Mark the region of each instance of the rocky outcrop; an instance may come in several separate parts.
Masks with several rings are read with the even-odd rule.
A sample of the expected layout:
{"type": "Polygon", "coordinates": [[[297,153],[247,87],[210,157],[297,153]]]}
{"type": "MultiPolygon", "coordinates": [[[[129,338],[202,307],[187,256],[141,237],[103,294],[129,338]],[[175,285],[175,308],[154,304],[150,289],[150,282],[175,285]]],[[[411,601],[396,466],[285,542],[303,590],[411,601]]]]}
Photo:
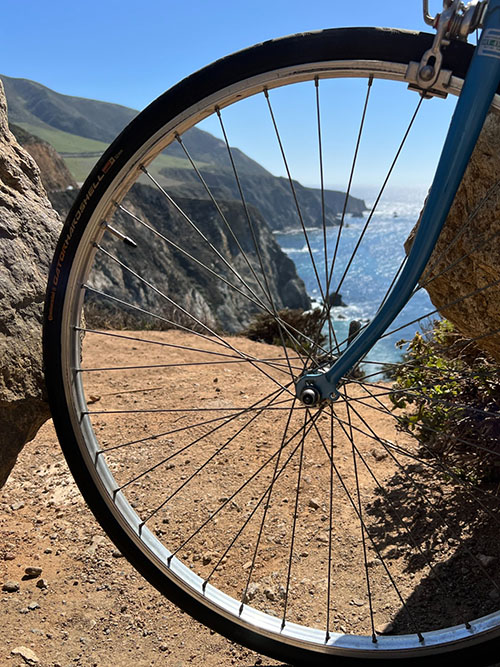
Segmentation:
{"type": "MultiPolygon", "coordinates": [[[[106,249],[149,281],[205,325],[228,332],[239,332],[246,327],[255,313],[261,312],[254,300],[261,299],[270,307],[263,293],[267,280],[275,309],[289,308],[306,310],[311,306],[303,282],[297,275],[294,263],[283,253],[259,211],[253,207],[248,208],[261,255],[257,256],[248,222],[241,203],[234,201],[220,201],[220,208],[234,236],[229,231],[212,202],[206,200],[176,198],[177,204],[208,241],[203,240],[180,213],[166,203],[164,195],[158,189],[137,183],[127,197],[126,208],[172,242],[167,243],[121,212],[114,214],[112,223],[136,242],[137,248],[131,248],[107,234],[106,249]],[[214,245],[226,261],[217,256],[208,244],[214,245]],[[183,251],[174,248],[172,243],[180,243],[183,251]],[[238,247],[238,242],[248,259],[248,263],[238,247]]],[[[161,314],[191,328],[194,321],[180,315],[178,309],[105,255],[99,253],[92,283],[93,287],[118,298],[161,314]]],[[[94,297],[92,305],[87,311],[99,316],[99,325],[149,326],[147,322],[137,321],[137,313],[129,309],[124,322],[116,321],[116,308],[102,298],[94,297]]],[[[50,194],[54,207],[64,216],[69,209],[73,198],[71,191],[50,194]]],[[[149,322],[157,327],[161,322],[149,322]]]]}
{"type": "Polygon", "coordinates": [[[4,484],[22,446],[34,437],[39,427],[49,416],[49,409],[45,399],[42,366],[41,333],[42,311],[48,268],[60,227],[60,221],[47,198],[36,163],[19,145],[8,128],[6,102],[0,82],[0,487],[4,484]]]}
{"type": "Polygon", "coordinates": [[[479,346],[500,362],[500,115],[490,112],[439,240],[422,281],[433,303],[466,337],[475,339],[479,346]]]}
{"type": "MultiPolygon", "coordinates": [[[[300,228],[301,224],[295,200],[288,179],[274,176],[264,170],[242,171],[240,179],[245,198],[248,203],[258,208],[271,230],[280,231],[300,228]]],[[[194,171],[166,168],[161,171],[165,184],[171,193],[186,197],[208,199],[207,193],[194,171]]],[[[315,188],[305,187],[295,180],[294,187],[303,223],[307,228],[322,227],[323,215],[321,191],[315,188]]],[[[207,171],[203,173],[204,179],[216,199],[231,200],[240,200],[238,185],[232,172],[220,169],[216,171],[207,171]]],[[[327,226],[338,225],[344,207],[346,194],[340,191],[324,190],[325,222],[327,226]]],[[[367,209],[364,201],[349,195],[346,206],[346,213],[358,217],[363,216],[367,209]]]]}
{"type": "Polygon", "coordinates": [[[54,148],[47,142],[31,134],[22,128],[14,124],[9,124],[9,129],[14,135],[18,142],[35,160],[40,170],[43,186],[48,193],[55,191],[59,191],[78,188],[77,184],[67,167],[64,161],[54,148]]]}

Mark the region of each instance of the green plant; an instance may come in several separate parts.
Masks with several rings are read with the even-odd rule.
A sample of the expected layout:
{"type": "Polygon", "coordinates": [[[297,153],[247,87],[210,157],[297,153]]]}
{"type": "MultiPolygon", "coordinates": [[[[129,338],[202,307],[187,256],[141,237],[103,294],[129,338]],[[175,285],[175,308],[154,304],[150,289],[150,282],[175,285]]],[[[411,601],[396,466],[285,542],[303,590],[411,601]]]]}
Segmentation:
{"type": "MultiPolygon", "coordinates": [[[[444,319],[434,322],[429,330],[417,333],[408,345],[404,360],[392,373],[393,385],[390,398],[398,419],[400,429],[416,436],[421,446],[423,456],[434,456],[453,469],[455,475],[473,481],[500,480],[500,432],[494,416],[500,405],[500,372],[496,363],[473,343],[457,332],[451,323],[444,319]]],[[[402,340],[401,347],[407,343],[402,340]]]]}
{"type": "Polygon", "coordinates": [[[303,311],[299,309],[284,309],[277,312],[280,320],[290,327],[291,337],[278,323],[274,315],[267,313],[262,313],[255,316],[243,334],[252,340],[280,346],[284,343],[287,347],[294,348],[299,344],[302,352],[310,351],[312,341],[320,348],[327,338],[321,333],[321,327],[323,323],[323,312],[320,308],[309,311],[303,311]]]}

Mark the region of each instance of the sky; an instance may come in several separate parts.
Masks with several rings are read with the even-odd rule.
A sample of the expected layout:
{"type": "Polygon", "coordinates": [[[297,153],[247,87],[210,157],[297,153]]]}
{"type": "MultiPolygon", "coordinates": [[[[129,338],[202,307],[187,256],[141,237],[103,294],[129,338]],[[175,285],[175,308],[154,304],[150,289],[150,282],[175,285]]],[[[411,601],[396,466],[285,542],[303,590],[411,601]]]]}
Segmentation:
{"type": "MultiPolygon", "coordinates": [[[[113,102],[140,109],[182,78],[218,58],[263,40],[292,33],[332,27],[363,25],[387,26],[420,30],[427,30],[423,21],[421,0],[363,0],[340,2],[336,0],[228,0],[179,2],[150,0],[135,1],[125,0],[88,0],[70,3],[58,0],[42,3],[37,0],[3,0],[0,33],[0,72],[8,76],[32,79],[61,93],[113,102]]],[[[241,147],[252,155],[253,138],[247,138],[242,125],[234,131],[232,143],[241,147]]],[[[276,159],[263,157],[272,173],[283,172],[276,159]]],[[[440,9],[441,2],[431,0],[431,9],[435,12],[440,9]]],[[[308,182],[308,174],[299,169],[297,177],[308,182]]],[[[384,116],[384,104],[380,103],[377,113],[384,116]]],[[[288,114],[293,117],[293,109],[288,105],[288,114]]]]}

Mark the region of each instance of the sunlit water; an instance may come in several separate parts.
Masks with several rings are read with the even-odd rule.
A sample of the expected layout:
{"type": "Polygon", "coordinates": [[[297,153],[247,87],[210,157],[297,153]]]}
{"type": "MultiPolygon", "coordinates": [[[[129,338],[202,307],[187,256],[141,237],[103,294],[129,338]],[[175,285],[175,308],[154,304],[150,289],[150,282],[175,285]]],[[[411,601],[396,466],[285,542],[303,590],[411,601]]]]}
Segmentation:
{"type": "MultiPolygon", "coordinates": [[[[364,324],[373,318],[405,255],[404,244],[420,213],[423,199],[421,192],[399,191],[379,203],[350,268],[339,290],[346,307],[333,308],[333,324],[338,341],[346,340],[350,321],[357,320],[364,324]]],[[[390,334],[379,340],[366,358],[381,363],[393,363],[401,360],[403,351],[396,344],[403,339],[410,340],[422,326],[422,322],[412,323],[402,329],[400,327],[434,310],[425,290],[420,290],[413,297],[389,329],[390,334]]],[[[311,298],[317,302],[321,302],[321,293],[303,233],[297,230],[274,235],[284,252],[293,260],[311,298]]],[[[346,217],[346,225],[342,230],[337,259],[330,291],[334,293],[342,277],[367,220],[368,212],[363,219],[346,217]]],[[[307,231],[320,280],[325,284],[325,267],[323,230],[319,228],[307,231]]],[[[332,227],[327,230],[328,263],[332,259],[339,231],[339,227],[332,227]]],[[[367,197],[365,201],[368,207],[372,203],[367,197]]],[[[430,321],[425,318],[424,324],[430,321]]],[[[365,367],[366,373],[370,367],[365,367]]]]}

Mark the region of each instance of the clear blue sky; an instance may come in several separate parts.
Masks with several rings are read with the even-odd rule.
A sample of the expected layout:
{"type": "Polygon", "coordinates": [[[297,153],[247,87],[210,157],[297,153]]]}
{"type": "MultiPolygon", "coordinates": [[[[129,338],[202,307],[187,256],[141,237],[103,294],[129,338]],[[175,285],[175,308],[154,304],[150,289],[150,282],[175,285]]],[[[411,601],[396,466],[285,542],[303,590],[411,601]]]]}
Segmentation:
{"type": "MultiPolygon", "coordinates": [[[[61,93],[113,102],[140,109],[177,81],[217,58],[265,39],[296,32],[339,26],[375,25],[426,30],[421,15],[421,0],[345,0],[239,0],[193,0],[189,2],[146,0],[132,2],[128,0],[87,0],[83,2],[24,0],[5,0],[2,5],[0,36],[0,72],[9,76],[33,79],[61,93]]],[[[251,146],[244,146],[244,131],[232,141],[251,153],[251,146]]],[[[442,4],[436,0],[431,0],[431,8],[437,12],[442,4]]],[[[280,167],[271,163],[266,165],[276,173],[280,167]]],[[[307,181],[306,174],[296,176],[307,181]]]]}

